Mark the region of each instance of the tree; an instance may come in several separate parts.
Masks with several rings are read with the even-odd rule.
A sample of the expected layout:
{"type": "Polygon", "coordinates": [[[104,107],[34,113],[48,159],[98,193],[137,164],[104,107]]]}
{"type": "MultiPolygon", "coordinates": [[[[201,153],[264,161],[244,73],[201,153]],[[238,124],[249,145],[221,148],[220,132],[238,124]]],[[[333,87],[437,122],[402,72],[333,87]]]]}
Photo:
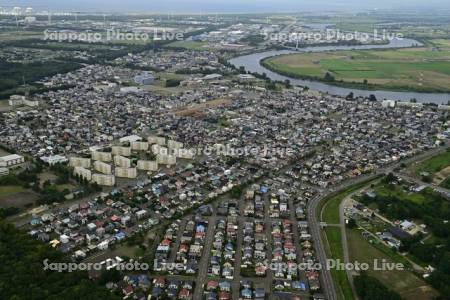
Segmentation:
{"type": "Polygon", "coordinates": [[[359,276],[354,277],[354,283],[356,291],[359,296],[362,300],[401,300],[400,295],[393,291],[386,288],[378,279],[369,276],[363,273],[359,276]]]}
{"type": "Polygon", "coordinates": [[[48,245],[35,240],[22,231],[16,228],[12,225],[0,220],[0,255],[2,263],[0,265],[0,280],[1,284],[0,293],[0,299],[6,299],[23,300],[27,299],[46,300],[55,300],[64,299],[68,300],[77,299],[91,300],[98,299],[121,299],[99,285],[95,281],[89,280],[87,271],[61,272],[49,270],[44,270],[44,260],[49,264],[54,262],[63,263],[69,262],[67,258],[61,253],[55,250],[48,245]]]}
{"type": "Polygon", "coordinates": [[[330,82],[331,82],[335,81],[334,75],[333,77],[329,72],[326,72],[325,77],[324,75],[324,80],[330,82]]]}
{"type": "Polygon", "coordinates": [[[168,87],[176,87],[180,85],[181,81],[182,80],[174,79],[167,79],[165,83],[165,86],[168,87]]]}
{"type": "Polygon", "coordinates": [[[352,218],[348,220],[348,222],[347,226],[351,229],[355,228],[357,227],[356,220],[352,218]]]}
{"type": "Polygon", "coordinates": [[[292,87],[291,83],[289,79],[286,79],[284,82],[285,87],[289,89],[290,88],[292,87]]]}

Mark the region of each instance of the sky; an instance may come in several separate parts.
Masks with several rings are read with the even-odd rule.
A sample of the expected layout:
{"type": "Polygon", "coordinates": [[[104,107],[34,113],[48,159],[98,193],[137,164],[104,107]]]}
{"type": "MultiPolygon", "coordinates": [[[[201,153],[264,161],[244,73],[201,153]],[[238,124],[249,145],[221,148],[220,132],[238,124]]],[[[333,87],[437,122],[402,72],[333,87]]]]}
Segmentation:
{"type": "Polygon", "coordinates": [[[176,13],[187,12],[185,13],[238,12],[289,12],[338,10],[347,11],[355,11],[367,9],[413,8],[450,8],[450,0],[336,0],[161,0],[79,0],[75,1],[59,0],[0,0],[0,7],[11,6],[32,6],[36,10],[63,11],[90,11],[113,12],[139,12],[143,13],[148,12],[172,12],[176,13]]]}

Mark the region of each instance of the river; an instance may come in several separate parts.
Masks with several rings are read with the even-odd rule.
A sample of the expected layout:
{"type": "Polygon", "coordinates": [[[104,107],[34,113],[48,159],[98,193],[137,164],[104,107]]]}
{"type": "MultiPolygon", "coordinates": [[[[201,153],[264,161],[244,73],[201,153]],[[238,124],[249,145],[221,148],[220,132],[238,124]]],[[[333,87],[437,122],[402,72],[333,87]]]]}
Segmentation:
{"type": "Polygon", "coordinates": [[[267,69],[260,64],[260,60],[273,56],[303,52],[320,52],[342,50],[388,49],[389,48],[407,48],[422,44],[412,39],[393,39],[389,44],[377,45],[336,46],[320,46],[300,48],[295,50],[275,50],[251,54],[234,58],[229,61],[233,65],[238,68],[242,66],[248,71],[261,74],[265,72],[270,79],[281,81],[290,80],[291,84],[310,87],[310,89],[341,96],[346,96],[352,91],[354,96],[369,97],[372,93],[379,100],[385,99],[401,101],[408,101],[414,98],[419,102],[427,103],[446,104],[450,99],[450,93],[430,93],[408,92],[377,90],[366,90],[340,87],[327,84],[323,82],[297,79],[278,74],[267,69]]]}

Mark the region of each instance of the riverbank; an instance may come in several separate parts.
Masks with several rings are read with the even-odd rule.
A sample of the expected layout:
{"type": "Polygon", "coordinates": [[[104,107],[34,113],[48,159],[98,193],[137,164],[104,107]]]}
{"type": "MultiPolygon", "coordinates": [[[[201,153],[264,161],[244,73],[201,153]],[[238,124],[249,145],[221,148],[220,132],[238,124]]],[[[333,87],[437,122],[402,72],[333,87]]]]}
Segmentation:
{"type": "Polygon", "coordinates": [[[428,48],[415,48],[411,49],[346,51],[320,53],[288,54],[265,58],[260,62],[262,66],[276,73],[296,79],[319,81],[335,86],[373,91],[380,89],[390,91],[429,93],[449,93],[450,74],[446,74],[450,66],[450,51],[435,52],[428,48]]]}
{"type": "Polygon", "coordinates": [[[414,98],[419,102],[425,103],[446,104],[450,99],[450,93],[425,93],[410,91],[406,92],[394,91],[389,91],[380,89],[376,90],[368,90],[332,85],[327,82],[301,79],[294,78],[276,73],[266,68],[260,64],[261,60],[279,55],[304,53],[313,52],[321,52],[343,50],[357,50],[380,49],[395,49],[415,47],[419,42],[408,39],[402,39],[404,40],[392,42],[388,45],[373,45],[375,46],[366,45],[359,47],[356,46],[352,47],[341,46],[331,47],[313,47],[298,49],[298,51],[288,50],[276,50],[254,53],[233,58],[228,61],[237,68],[244,67],[246,71],[253,73],[264,74],[269,78],[275,81],[283,82],[289,80],[292,85],[304,86],[324,93],[345,97],[351,93],[356,97],[369,97],[373,95],[379,100],[387,99],[401,101],[409,101],[414,98]]]}

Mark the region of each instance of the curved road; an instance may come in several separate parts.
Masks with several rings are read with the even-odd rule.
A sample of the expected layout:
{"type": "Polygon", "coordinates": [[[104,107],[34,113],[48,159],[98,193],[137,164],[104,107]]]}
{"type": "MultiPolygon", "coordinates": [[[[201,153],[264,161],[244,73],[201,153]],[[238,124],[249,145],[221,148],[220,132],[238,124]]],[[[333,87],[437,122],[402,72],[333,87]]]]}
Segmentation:
{"type": "MultiPolygon", "coordinates": [[[[410,164],[416,161],[420,161],[443,152],[445,151],[449,145],[447,145],[433,149],[410,158],[400,161],[381,169],[377,170],[375,173],[366,175],[353,179],[348,180],[338,185],[334,186],[323,192],[321,192],[315,197],[308,201],[308,221],[312,237],[314,242],[318,260],[321,265],[326,267],[326,258],[325,249],[321,238],[320,227],[320,221],[318,217],[318,208],[321,201],[326,197],[338,191],[370,179],[374,178],[379,175],[391,172],[402,164],[410,164]]],[[[334,284],[330,271],[324,268],[321,272],[323,288],[327,300],[336,300],[338,298],[334,284]]]]}

